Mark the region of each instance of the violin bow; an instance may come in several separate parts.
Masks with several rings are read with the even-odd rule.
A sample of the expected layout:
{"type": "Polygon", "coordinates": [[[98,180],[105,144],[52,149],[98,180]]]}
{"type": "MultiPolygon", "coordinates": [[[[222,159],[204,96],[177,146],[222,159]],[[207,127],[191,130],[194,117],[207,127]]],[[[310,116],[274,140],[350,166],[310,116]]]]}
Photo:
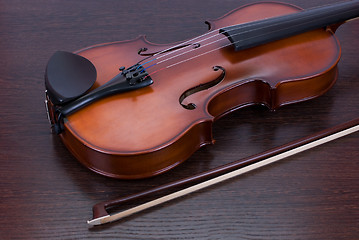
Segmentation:
{"type": "Polygon", "coordinates": [[[359,117],[348,122],[329,128],[325,130],[289,143],[249,157],[242,159],[233,162],[193,176],[173,182],[135,194],[124,197],[114,200],[99,203],[93,206],[93,219],[86,222],[90,225],[100,225],[118,220],[147,209],[205,188],[232,178],[275,162],[304,151],[353,133],[359,131],[359,117]],[[152,194],[190,184],[194,185],[153,200],[111,215],[107,211],[108,208],[114,207],[130,201],[148,196],[152,194]]]}

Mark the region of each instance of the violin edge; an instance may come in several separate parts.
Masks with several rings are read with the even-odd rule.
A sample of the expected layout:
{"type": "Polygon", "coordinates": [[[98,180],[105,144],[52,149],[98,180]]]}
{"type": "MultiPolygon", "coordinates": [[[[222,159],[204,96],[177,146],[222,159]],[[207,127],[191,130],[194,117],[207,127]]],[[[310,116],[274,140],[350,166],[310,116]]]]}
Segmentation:
{"type": "Polygon", "coordinates": [[[195,152],[200,148],[206,145],[214,144],[214,140],[212,134],[212,128],[213,120],[208,119],[197,124],[194,124],[183,133],[176,141],[172,141],[166,145],[153,150],[148,150],[141,153],[134,153],[130,154],[122,153],[113,154],[98,150],[87,145],[78,139],[69,131],[65,131],[59,135],[65,145],[81,164],[92,171],[108,177],[120,179],[139,179],[151,177],[168,171],[185,161],[195,152]],[[170,164],[168,159],[171,159],[170,164]]]}

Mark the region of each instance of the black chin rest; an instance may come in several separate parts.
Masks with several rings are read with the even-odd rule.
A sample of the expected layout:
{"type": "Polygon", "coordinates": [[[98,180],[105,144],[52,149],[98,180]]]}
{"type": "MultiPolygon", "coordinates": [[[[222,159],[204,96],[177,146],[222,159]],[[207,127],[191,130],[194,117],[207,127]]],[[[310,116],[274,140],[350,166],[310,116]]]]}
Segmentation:
{"type": "Polygon", "coordinates": [[[45,84],[47,91],[47,93],[53,104],[58,105],[62,105],[83,95],[92,87],[96,80],[97,74],[95,67],[89,60],[81,56],[72,53],[61,51],[57,51],[50,59],[47,65],[45,75],[45,84]]]}

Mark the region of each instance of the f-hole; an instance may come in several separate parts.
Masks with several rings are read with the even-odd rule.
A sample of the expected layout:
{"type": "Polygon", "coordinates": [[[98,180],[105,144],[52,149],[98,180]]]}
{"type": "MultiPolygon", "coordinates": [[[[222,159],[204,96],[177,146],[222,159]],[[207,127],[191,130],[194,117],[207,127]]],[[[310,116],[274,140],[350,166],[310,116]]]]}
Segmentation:
{"type": "Polygon", "coordinates": [[[183,93],[182,94],[179,99],[179,104],[180,102],[181,106],[185,108],[185,109],[192,110],[196,108],[196,106],[194,103],[184,104],[182,103],[186,97],[190,96],[191,95],[200,91],[208,89],[217,85],[224,80],[226,73],[224,68],[220,66],[214,66],[213,69],[215,71],[221,70],[222,71],[221,75],[214,80],[207,83],[201,84],[187,90],[183,93]]]}

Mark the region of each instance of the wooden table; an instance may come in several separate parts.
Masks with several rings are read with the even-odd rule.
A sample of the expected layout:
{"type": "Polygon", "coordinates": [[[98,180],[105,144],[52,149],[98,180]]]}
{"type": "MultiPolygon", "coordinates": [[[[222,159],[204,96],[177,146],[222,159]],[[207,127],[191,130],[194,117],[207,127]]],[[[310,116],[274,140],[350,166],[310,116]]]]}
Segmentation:
{"type": "MultiPolygon", "coordinates": [[[[112,179],[95,174],[84,167],[71,155],[56,135],[51,134],[44,107],[44,71],[48,59],[56,50],[73,51],[99,43],[131,39],[145,33],[150,41],[160,43],[174,42],[197,36],[206,32],[205,20],[218,18],[234,8],[254,1],[185,0],[159,1],[138,0],[128,1],[55,1],[38,0],[34,1],[2,0],[0,4],[0,174],[0,233],[1,239],[170,239],[357,239],[359,235],[359,137],[357,133],[308,151],[226,182],[143,212],[117,222],[97,227],[89,227],[85,222],[92,217],[91,208],[95,203],[134,193],[207,170],[220,165],[257,153],[358,117],[359,113],[359,67],[358,63],[359,47],[359,20],[347,23],[339,28],[337,35],[342,45],[342,58],[339,65],[340,75],[336,84],[328,93],[316,99],[282,108],[274,113],[262,107],[251,107],[231,114],[219,120],[214,127],[215,145],[201,149],[182,165],[162,175],[143,180],[129,181],[112,179]]],[[[291,0],[287,2],[307,8],[337,2],[333,0],[291,0]]]]}

